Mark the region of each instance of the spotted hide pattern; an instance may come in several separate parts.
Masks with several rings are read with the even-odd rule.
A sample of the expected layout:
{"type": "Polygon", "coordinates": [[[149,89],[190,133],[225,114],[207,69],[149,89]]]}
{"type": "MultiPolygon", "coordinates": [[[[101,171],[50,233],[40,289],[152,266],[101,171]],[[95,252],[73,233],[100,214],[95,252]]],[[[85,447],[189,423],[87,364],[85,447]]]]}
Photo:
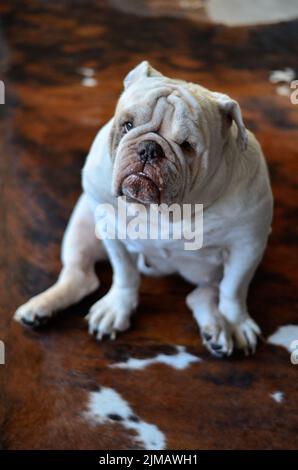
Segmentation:
{"type": "MultiPolygon", "coordinates": [[[[2,0],[0,7],[0,78],[6,84],[6,104],[0,106],[0,291],[0,340],[5,342],[6,364],[0,366],[0,448],[5,449],[243,449],[297,449],[298,445],[298,365],[291,364],[286,340],[267,343],[266,339],[284,325],[297,325],[297,268],[295,260],[297,237],[297,169],[298,107],[276,90],[277,85],[268,79],[272,71],[288,67],[297,73],[298,21],[240,28],[215,25],[191,14],[166,16],[119,10],[116,1],[76,1],[71,8],[68,1],[2,0]],[[217,91],[227,93],[240,102],[246,126],[255,132],[268,160],[275,199],[275,216],[268,249],[250,289],[249,310],[262,329],[264,336],[254,356],[246,358],[239,354],[225,360],[214,359],[203,349],[195,322],[185,304],[185,297],[192,287],[177,277],[143,280],[140,295],[140,305],[133,319],[131,329],[112,341],[96,342],[87,332],[84,317],[95,300],[107,291],[111,282],[111,270],[108,264],[99,264],[97,270],[102,284],[96,293],[63,313],[39,330],[25,329],[11,319],[16,307],[54,282],[60,269],[59,252],[63,230],[80,190],[80,172],[91,142],[99,128],[111,117],[122,86],[122,78],[135,64],[145,59],[168,75],[199,83],[217,91]]],[[[151,2],[144,0],[144,10],[151,2]]]]}

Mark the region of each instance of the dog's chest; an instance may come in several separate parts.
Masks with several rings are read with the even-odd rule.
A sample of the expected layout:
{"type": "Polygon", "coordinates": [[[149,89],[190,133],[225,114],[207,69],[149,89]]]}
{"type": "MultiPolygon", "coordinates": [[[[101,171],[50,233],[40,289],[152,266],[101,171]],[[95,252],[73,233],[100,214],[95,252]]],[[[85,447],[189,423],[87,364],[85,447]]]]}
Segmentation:
{"type": "Polygon", "coordinates": [[[204,246],[197,250],[185,250],[183,241],[173,240],[127,240],[123,241],[130,252],[138,255],[138,269],[143,273],[147,275],[166,275],[175,273],[179,273],[182,277],[191,282],[198,283],[210,278],[210,272],[212,278],[214,272],[217,272],[218,268],[222,265],[224,253],[224,248],[220,246],[204,246]]]}
{"type": "MultiPolygon", "coordinates": [[[[211,221],[207,219],[192,224],[191,233],[185,233],[183,227],[179,231],[179,220],[175,227],[170,222],[168,223],[163,219],[159,219],[159,222],[147,216],[144,212],[134,217],[126,213],[116,217],[116,222],[117,228],[115,236],[120,239],[130,253],[139,255],[139,269],[146,274],[169,274],[175,272],[180,272],[184,277],[188,278],[187,274],[191,273],[193,279],[207,264],[216,266],[222,263],[222,247],[220,242],[223,239],[218,230],[218,222],[211,221]]],[[[112,227],[115,223],[115,216],[112,210],[103,218],[99,218],[97,222],[100,232],[107,227],[112,227]]]]}

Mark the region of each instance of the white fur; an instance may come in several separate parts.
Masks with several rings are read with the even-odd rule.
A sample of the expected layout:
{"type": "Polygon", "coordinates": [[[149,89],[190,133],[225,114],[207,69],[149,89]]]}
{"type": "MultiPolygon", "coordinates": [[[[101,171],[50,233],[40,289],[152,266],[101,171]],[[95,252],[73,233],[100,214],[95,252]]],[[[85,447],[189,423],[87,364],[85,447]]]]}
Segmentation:
{"type": "Polygon", "coordinates": [[[137,417],[128,403],[113,389],[107,387],[103,387],[97,392],[90,392],[88,403],[88,408],[84,415],[93,425],[98,424],[115,423],[124,427],[128,430],[133,430],[136,434],[135,441],[146,450],[162,450],[166,448],[166,440],[164,435],[156,425],[148,423],[137,417]],[[113,421],[108,415],[117,415],[122,418],[121,421],[113,421]]]}
{"type": "Polygon", "coordinates": [[[141,370],[153,364],[164,364],[179,370],[185,369],[193,363],[197,362],[201,362],[200,358],[191,354],[187,352],[183,346],[176,346],[177,354],[169,355],[163,354],[159,354],[155,357],[146,359],[140,359],[131,357],[127,361],[113,364],[109,367],[114,368],[128,369],[137,370],[141,370]]]}
{"type": "Polygon", "coordinates": [[[298,325],[285,325],[280,327],[267,339],[268,343],[279,346],[283,346],[285,348],[291,353],[294,350],[291,346],[294,341],[298,341],[298,325]]]}
{"type": "Polygon", "coordinates": [[[282,403],[284,400],[284,392],[278,391],[276,391],[270,394],[270,395],[273,400],[277,403],[282,403]]]}
{"type": "Polygon", "coordinates": [[[269,78],[270,82],[276,84],[282,82],[290,83],[291,81],[295,79],[295,71],[291,68],[288,67],[283,70],[276,70],[271,72],[269,78]]]}
{"type": "Polygon", "coordinates": [[[88,316],[90,333],[96,332],[98,340],[107,334],[114,338],[118,330],[122,331],[128,327],[130,317],[137,305],[140,280],[140,270],[145,260],[156,274],[178,273],[197,287],[187,298],[187,304],[191,309],[201,331],[205,345],[214,355],[231,354],[234,347],[242,349],[245,353],[254,352],[260,330],[247,311],[246,300],[249,284],[262,257],[270,230],[272,211],[272,197],[266,165],[260,146],[252,134],[245,129],[239,105],[226,95],[211,92],[199,86],[169,79],[153,69],[145,61],[127,76],[125,81],[126,91],[120,98],[116,113],[121,113],[129,104],[146,122],[135,128],[121,140],[119,147],[133,137],[147,135],[162,143],[171,141],[171,146],[166,146],[172,159],[175,155],[181,159],[184,155],[173,139],[182,139],[189,133],[197,153],[193,161],[191,180],[179,181],[185,185],[183,202],[204,204],[204,241],[202,249],[195,251],[184,251],[184,240],[137,240],[132,250],[130,240],[103,240],[103,243],[96,239],[94,213],[98,203],[109,203],[115,205],[117,200],[112,190],[112,181],[117,172],[119,162],[113,163],[109,150],[113,119],[99,131],[90,150],[83,172],[83,185],[84,193],[75,209],[65,236],[62,252],[63,270],[56,284],[18,309],[15,315],[17,321],[33,322],[40,317],[49,317],[56,311],[72,304],[96,288],[98,284],[94,271],[94,262],[105,257],[103,244],[113,267],[113,283],[109,292],[92,307],[88,316]],[[225,115],[234,121],[223,142],[222,123],[225,115]],[[155,132],[158,125],[159,133],[155,132]]]}

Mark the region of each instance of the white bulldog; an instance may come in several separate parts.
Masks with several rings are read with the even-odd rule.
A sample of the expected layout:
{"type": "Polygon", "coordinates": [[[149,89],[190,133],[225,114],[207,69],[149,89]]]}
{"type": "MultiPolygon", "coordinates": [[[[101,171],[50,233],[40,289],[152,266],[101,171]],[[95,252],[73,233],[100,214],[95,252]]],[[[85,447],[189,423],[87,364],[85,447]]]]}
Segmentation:
{"type": "MultiPolygon", "coordinates": [[[[129,73],[124,82],[124,90],[119,100],[114,117],[98,133],[92,146],[83,170],[83,192],[73,212],[64,237],[62,248],[63,268],[56,284],[18,308],[13,318],[31,326],[38,326],[58,311],[75,303],[96,289],[100,285],[93,267],[96,261],[109,257],[113,270],[113,281],[109,292],[93,305],[87,317],[90,332],[100,340],[106,335],[115,338],[117,331],[124,331],[129,327],[131,315],[137,306],[141,272],[157,275],[178,273],[197,287],[185,299],[199,326],[204,344],[212,354],[220,357],[230,355],[234,347],[243,350],[247,354],[255,350],[260,329],[248,313],[246,303],[248,287],[265,249],[271,225],[273,202],[267,168],[260,146],[251,132],[245,129],[238,103],[226,95],[210,91],[198,85],[164,77],[145,60],[129,73]],[[106,203],[116,206],[118,198],[127,197],[126,205],[132,207],[141,202],[148,210],[153,204],[204,204],[203,247],[196,250],[185,250],[184,240],[141,240],[97,238],[95,231],[97,205],[106,203]]],[[[99,218],[96,231],[103,229],[99,218]]]]}

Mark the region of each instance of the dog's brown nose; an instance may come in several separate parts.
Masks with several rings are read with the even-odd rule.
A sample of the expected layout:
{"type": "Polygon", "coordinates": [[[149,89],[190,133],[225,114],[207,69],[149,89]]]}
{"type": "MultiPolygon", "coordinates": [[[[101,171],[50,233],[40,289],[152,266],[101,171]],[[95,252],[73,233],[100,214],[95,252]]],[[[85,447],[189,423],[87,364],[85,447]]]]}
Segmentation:
{"type": "Polygon", "coordinates": [[[137,150],[138,155],[142,163],[151,162],[157,159],[164,157],[164,152],[161,146],[156,142],[152,140],[146,140],[139,143],[137,150]]]}

